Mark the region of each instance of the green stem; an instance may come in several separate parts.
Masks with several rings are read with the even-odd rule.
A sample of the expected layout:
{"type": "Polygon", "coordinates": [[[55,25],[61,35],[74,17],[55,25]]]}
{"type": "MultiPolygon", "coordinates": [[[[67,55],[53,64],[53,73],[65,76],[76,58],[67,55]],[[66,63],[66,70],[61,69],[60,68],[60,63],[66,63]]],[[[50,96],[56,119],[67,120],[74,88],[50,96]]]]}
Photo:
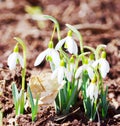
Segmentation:
{"type": "Polygon", "coordinates": [[[45,18],[50,20],[53,21],[57,29],[58,40],[60,41],[61,37],[60,36],[60,27],[58,21],[53,17],[48,15],[44,15],[45,18]]]}
{"type": "Polygon", "coordinates": [[[25,88],[25,82],[26,68],[26,45],[25,44],[20,38],[16,37],[14,39],[22,46],[23,52],[23,56],[24,68],[22,70],[22,90],[26,89],[25,88]]]}
{"type": "Polygon", "coordinates": [[[105,46],[107,45],[101,44],[97,46],[96,53],[96,59],[99,59],[99,55],[101,50],[107,47],[105,46]]]}
{"type": "Polygon", "coordinates": [[[88,46],[84,46],[84,48],[89,49],[95,56],[96,59],[96,53],[94,48],[88,46]]]}
{"type": "Polygon", "coordinates": [[[53,41],[53,37],[55,32],[56,26],[55,24],[54,27],[51,38],[50,40],[53,41]]]}

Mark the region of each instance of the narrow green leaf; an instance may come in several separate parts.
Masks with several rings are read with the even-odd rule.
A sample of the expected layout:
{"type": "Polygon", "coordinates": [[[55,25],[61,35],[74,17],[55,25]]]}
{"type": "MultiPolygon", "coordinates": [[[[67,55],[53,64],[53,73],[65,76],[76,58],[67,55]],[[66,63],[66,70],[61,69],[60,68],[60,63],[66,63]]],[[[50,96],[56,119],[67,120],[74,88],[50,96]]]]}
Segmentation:
{"type": "Polygon", "coordinates": [[[26,97],[23,89],[21,89],[20,94],[20,105],[19,103],[20,107],[20,114],[23,114],[24,112],[24,106],[26,97]]]}
{"type": "Polygon", "coordinates": [[[37,115],[38,107],[39,96],[38,95],[36,100],[35,107],[35,117],[37,115]]]}
{"type": "Polygon", "coordinates": [[[29,86],[28,85],[28,89],[27,89],[29,94],[30,102],[32,111],[34,111],[34,105],[35,107],[34,102],[31,90],[29,86]]]}
{"type": "Polygon", "coordinates": [[[19,98],[18,90],[14,82],[12,85],[12,92],[13,98],[15,109],[16,115],[18,115],[19,107],[19,102],[18,98],[19,98]]]}
{"type": "Polygon", "coordinates": [[[72,94],[67,105],[66,110],[67,111],[69,111],[71,105],[73,105],[76,93],[77,89],[77,85],[72,92],[71,94],[72,94]]]}

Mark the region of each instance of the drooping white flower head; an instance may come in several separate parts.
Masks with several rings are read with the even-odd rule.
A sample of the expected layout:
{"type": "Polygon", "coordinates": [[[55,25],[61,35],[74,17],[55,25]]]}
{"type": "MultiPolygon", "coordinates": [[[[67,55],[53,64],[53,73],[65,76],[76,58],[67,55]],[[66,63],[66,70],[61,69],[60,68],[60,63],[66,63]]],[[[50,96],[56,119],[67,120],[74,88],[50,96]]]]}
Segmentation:
{"type": "Polygon", "coordinates": [[[16,65],[18,61],[23,69],[24,67],[24,65],[22,56],[17,52],[13,52],[13,53],[9,55],[7,62],[8,65],[10,70],[12,70],[16,68],[16,65]]]}
{"type": "Polygon", "coordinates": [[[77,69],[75,76],[75,78],[77,78],[81,77],[83,71],[86,70],[87,70],[88,74],[91,80],[93,78],[94,74],[94,72],[91,66],[89,65],[91,64],[85,64],[81,66],[77,69]]]}
{"type": "Polygon", "coordinates": [[[71,34],[68,34],[68,36],[58,42],[55,48],[57,50],[58,50],[65,44],[67,49],[70,54],[76,54],[74,55],[78,54],[78,48],[76,43],[73,39],[71,34]]]}
{"type": "Polygon", "coordinates": [[[53,60],[51,61],[56,65],[54,66],[59,66],[60,60],[59,54],[54,48],[50,47],[46,49],[46,50],[39,54],[35,61],[34,66],[38,66],[40,63],[41,65],[41,63],[44,59],[45,57],[49,57],[53,60]]]}
{"type": "Polygon", "coordinates": [[[94,67],[96,67],[98,64],[98,68],[100,72],[102,77],[105,78],[107,74],[110,70],[110,66],[107,60],[106,59],[106,52],[103,52],[101,58],[95,61],[92,65],[94,67]]]}
{"type": "Polygon", "coordinates": [[[98,63],[99,61],[99,69],[102,77],[105,78],[107,74],[110,70],[110,68],[109,64],[107,60],[103,58],[99,59],[98,63]]]}
{"type": "Polygon", "coordinates": [[[97,101],[98,95],[99,93],[98,88],[96,84],[91,82],[89,86],[87,88],[86,93],[87,97],[89,97],[92,101],[93,103],[96,99],[97,101]]]}
{"type": "Polygon", "coordinates": [[[63,83],[64,79],[65,76],[70,83],[72,80],[72,76],[71,72],[67,70],[68,69],[64,67],[64,63],[62,60],[60,63],[60,66],[55,69],[52,74],[51,79],[53,79],[57,77],[58,79],[58,83],[61,84],[63,83]]]}

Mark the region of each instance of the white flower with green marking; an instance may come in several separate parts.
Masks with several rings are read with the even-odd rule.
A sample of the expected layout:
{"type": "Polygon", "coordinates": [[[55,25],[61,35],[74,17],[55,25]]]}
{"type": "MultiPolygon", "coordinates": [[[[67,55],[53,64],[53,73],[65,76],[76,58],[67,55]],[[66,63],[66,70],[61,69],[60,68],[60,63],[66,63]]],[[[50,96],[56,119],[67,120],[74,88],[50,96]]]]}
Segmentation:
{"type": "Polygon", "coordinates": [[[65,43],[65,48],[67,49],[70,54],[74,54],[77,55],[78,53],[78,48],[76,43],[72,37],[72,34],[70,30],[68,33],[68,36],[63,39],[59,41],[55,48],[57,50],[59,50],[65,43]]]}
{"type": "Polygon", "coordinates": [[[97,67],[98,64],[98,68],[101,74],[102,78],[105,78],[107,74],[110,70],[110,66],[108,62],[105,58],[101,58],[97,60],[92,64],[93,67],[97,67]]]}
{"type": "Polygon", "coordinates": [[[83,71],[86,70],[87,70],[88,74],[91,80],[93,78],[94,74],[94,72],[92,68],[89,64],[85,64],[81,66],[77,69],[75,76],[75,78],[77,78],[81,77],[83,71]]]}
{"type": "Polygon", "coordinates": [[[13,53],[9,55],[7,62],[8,65],[10,70],[12,70],[16,68],[16,64],[19,62],[22,68],[24,68],[24,65],[22,56],[17,52],[13,52],[13,53]]]}
{"type": "Polygon", "coordinates": [[[38,55],[38,56],[35,61],[34,66],[38,66],[40,63],[41,65],[41,63],[44,59],[45,57],[49,57],[52,61],[50,62],[52,62],[56,65],[54,66],[58,66],[60,62],[59,54],[56,50],[52,48],[49,48],[47,49],[38,55]]]}
{"type": "Polygon", "coordinates": [[[51,40],[48,45],[48,48],[46,50],[39,54],[35,61],[34,66],[38,66],[40,64],[42,64],[40,63],[44,60],[45,56],[47,60],[51,62],[55,65],[55,67],[59,66],[60,60],[59,54],[53,47],[53,43],[51,40]]]}
{"type": "Polygon", "coordinates": [[[53,79],[57,77],[58,79],[58,83],[61,84],[62,84],[65,78],[65,76],[70,83],[72,80],[72,74],[69,70],[68,72],[68,69],[64,67],[64,63],[62,60],[60,63],[60,66],[54,70],[52,74],[51,79],[53,79]]]}
{"type": "Polygon", "coordinates": [[[87,88],[86,93],[87,97],[89,97],[92,101],[93,102],[95,100],[97,100],[98,96],[99,93],[98,88],[96,84],[91,82],[89,86],[87,88]]]}

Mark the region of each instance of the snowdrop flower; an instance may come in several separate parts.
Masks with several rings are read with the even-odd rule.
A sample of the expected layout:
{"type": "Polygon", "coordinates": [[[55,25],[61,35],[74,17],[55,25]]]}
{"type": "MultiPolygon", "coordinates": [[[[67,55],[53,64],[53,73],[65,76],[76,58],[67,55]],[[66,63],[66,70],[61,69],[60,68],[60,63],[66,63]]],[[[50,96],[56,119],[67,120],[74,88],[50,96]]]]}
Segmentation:
{"type": "Polygon", "coordinates": [[[46,50],[39,54],[35,61],[34,66],[38,66],[40,63],[41,65],[41,63],[44,59],[45,57],[48,58],[49,61],[54,63],[56,65],[54,66],[59,66],[60,61],[59,54],[53,47],[53,43],[51,40],[49,43],[49,48],[46,49],[46,50]]]}
{"type": "Polygon", "coordinates": [[[64,43],[67,49],[70,54],[76,54],[74,55],[78,54],[78,48],[76,43],[72,38],[72,31],[69,31],[68,34],[68,36],[63,39],[59,41],[55,48],[57,50],[59,50],[63,45],[64,43]]]}
{"type": "Polygon", "coordinates": [[[93,78],[90,84],[87,88],[86,92],[86,96],[90,98],[92,101],[93,104],[93,101],[97,100],[99,92],[98,89],[97,84],[96,86],[96,77],[94,75],[95,78],[93,78]]]}
{"type": "Polygon", "coordinates": [[[89,64],[84,64],[77,69],[75,76],[75,78],[77,78],[81,77],[83,71],[86,70],[87,70],[88,74],[91,80],[93,78],[94,74],[93,68],[91,67],[91,63],[87,63],[89,64]]]}
{"type": "Polygon", "coordinates": [[[60,66],[54,70],[52,74],[51,79],[53,79],[57,77],[58,79],[58,83],[61,84],[63,83],[64,79],[65,76],[70,83],[72,80],[72,76],[71,72],[67,70],[68,69],[64,67],[64,61],[62,60],[61,59],[60,66]]]}
{"type": "Polygon", "coordinates": [[[106,52],[102,52],[102,54],[101,58],[95,61],[92,66],[95,67],[99,64],[98,68],[99,66],[99,70],[100,72],[102,77],[105,78],[107,74],[110,70],[110,66],[108,62],[105,57],[106,57],[106,52]]]}
{"type": "Polygon", "coordinates": [[[10,70],[12,70],[16,68],[16,64],[19,62],[22,68],[24,68],[23,58],[22,57],[18,52],[18,45],[16,45],[14,49],[14,52],[13,53],[9,55],[7,62],[8,65],[10,70]]]}

